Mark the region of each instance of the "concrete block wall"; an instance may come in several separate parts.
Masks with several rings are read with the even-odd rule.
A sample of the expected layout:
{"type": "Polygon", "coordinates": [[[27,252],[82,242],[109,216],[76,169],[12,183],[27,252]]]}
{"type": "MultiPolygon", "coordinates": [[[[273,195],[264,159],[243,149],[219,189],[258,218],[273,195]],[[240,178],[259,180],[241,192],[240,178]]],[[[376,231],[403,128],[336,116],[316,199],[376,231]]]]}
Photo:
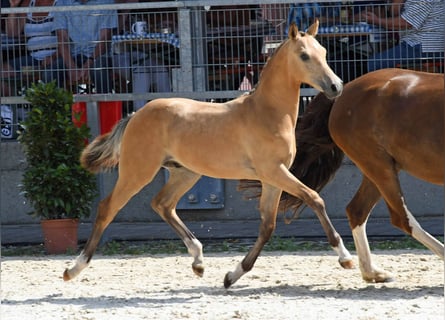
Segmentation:
{"type": "MultiPolygon", "coordinates": [[[[18,186],[21,181],[22,172],[25,167],[24,158],[20,145],[14,141],[1,141],[0,166],[1,171],[0,200],[1,224],[22,224],[39,223],[35,219],[26,214],[33,210],[20,193],[18,186]]],[[[244,200],[242,194],[236,190],[238,181],[234,180],[225,180],[225,204],[223,209],[201,210],[182,210],[178,213],[186,221],[233,220],[252,220],[259,219],[258,202],[244,200]]],[[[443,217],[444,207],[444,196],[443,187],[430,184],[414,178],[405,173],[400,173],[401,181],[406,201],[410,210],[418,217],[426,216],[443,217]]],[[[361,173],[350,161],[346,161],[333,180],[321,193],[326,205],[329,216],[333,219],[345,219],[345,207],[356,191],[361,180],[361,173]]],[[[138,222],[161,221],[160,217],[151,209],[150,204],[151,199],[160,189],[164,183],[164,175],[160,172],[151,184],[145,187],[140,193],[133,197],[117,216],[115,222],[138,222]]],[[[98,179],[98,185],[103,195],[107,194],[112,190],[117,176],[116,172],[102,174],[98,179]]],[[[388,218],[388,212],[382,200],[373,211],[372,217],[388,218]]],[[[309,219],[317,219],[311,209],[306,209],[300,217],[309,219]]],[[[93,205],[91,218],[93,220],[97,202],[93,205]]]]}

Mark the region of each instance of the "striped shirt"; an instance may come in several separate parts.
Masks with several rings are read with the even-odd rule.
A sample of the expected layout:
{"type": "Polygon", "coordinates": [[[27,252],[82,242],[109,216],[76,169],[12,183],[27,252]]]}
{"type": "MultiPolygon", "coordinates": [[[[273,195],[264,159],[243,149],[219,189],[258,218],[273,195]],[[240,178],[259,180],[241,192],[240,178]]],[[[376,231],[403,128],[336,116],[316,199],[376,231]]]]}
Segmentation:
{"type": "Polygon", "coordinates": [[[445,0],[407,0],[404,5],[401,17],[406,21],[412,25],[412,29],[407,30],[407,32],[402,35],[401,40],[412,46],[420,44],[422,45],[422,52],[444,52],[445,46],[445,0]]]}
{"type": "MultiPolygon", "coordinates": [[[[30,54],[34,59],[39,60],[43,60],[47,57],[53,55],[56,51],[57,46],[58,44],[57,37],[52,30],[53,26],[53,13],[50,12],[46,17],[42,18],[33,18],[32,12],[29,12],[27,16],[26,22],[24,26],[24,33],[27,38],[27,48],[30,54]]],[[[36,0],[31,0],[29,6],[34,8],[36,0]]],[[[55,0],[54,3],[55,4],[57,0],[55,0]]]]}

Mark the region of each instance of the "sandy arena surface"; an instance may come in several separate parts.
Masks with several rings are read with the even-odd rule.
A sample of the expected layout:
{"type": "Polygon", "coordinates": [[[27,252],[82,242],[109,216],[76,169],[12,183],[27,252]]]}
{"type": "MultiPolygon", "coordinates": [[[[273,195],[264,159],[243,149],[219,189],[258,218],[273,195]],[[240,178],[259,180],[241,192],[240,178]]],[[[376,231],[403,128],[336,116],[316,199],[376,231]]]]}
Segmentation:
{"type": "Polygon", "coordinates": [[[192,258],[187,255],[95,256],[89,267],[71,282],[64,282],[61,277],[64,269],[72,264],[74,257],[60,256],[36,257],[2,257],[1,268],[1,319],[44,319],[105,319],[215,319],[219,320],[236,319],[270,320],[275,319],[352,319],[357,320],[394,319],[444,319],[444,263],[428,251],[419,250],[399,251],[374,251],[374,262],[396,275],[396,281],[384,284],[368,284],[362,280],[358,269],[344,270],[338,265],[336,256],[330,252],[265,252],[259,258],[253,270],[227,290],[223,286],[223,278],[227,271],[232,271],[244,255],[240,253],[209,254],[205,256],[206,271],[203,278],[196,277],[191,270],[192,258]]]}

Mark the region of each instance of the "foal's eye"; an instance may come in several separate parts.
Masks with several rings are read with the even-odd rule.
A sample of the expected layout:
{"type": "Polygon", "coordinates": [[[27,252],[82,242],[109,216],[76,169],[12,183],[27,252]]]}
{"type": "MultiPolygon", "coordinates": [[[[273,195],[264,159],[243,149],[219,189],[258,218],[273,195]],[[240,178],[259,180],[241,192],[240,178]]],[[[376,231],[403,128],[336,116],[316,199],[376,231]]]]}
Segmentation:
{"type": "Polygon", "coordinates": [[[306,53],[302,53],[301,56],[300,56],[303,61],[308,61],[310,58],[308,54],[306,53]]]}

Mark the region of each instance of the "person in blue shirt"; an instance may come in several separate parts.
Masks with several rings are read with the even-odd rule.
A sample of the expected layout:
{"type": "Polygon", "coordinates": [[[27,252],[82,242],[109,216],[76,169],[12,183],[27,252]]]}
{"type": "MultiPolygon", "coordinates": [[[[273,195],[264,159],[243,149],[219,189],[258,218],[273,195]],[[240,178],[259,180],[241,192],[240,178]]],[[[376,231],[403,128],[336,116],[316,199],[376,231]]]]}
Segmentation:
{"type": "MultiPolygon", "coordinates": [[[[58,49],[60,57],[58,60],[56,70],[49,70],[51,76],[46,77],[46,79],[55,78],[59,86],[65,86],[65,88],[69,88],[74,85],[81,84],[89,84],[94,86],[96,93],[108,93],[112,91],[112,61],[108,53],[113,30],[117,27],[118,23],[117,10],[95,10],[77,11],[73,10],[59,11],[54,13],[54,26],[58,39],[58,49]]],[[[115,0],[58,0],[57,6],[84,6],[106,4],[113,4],[115,0]]]]}

